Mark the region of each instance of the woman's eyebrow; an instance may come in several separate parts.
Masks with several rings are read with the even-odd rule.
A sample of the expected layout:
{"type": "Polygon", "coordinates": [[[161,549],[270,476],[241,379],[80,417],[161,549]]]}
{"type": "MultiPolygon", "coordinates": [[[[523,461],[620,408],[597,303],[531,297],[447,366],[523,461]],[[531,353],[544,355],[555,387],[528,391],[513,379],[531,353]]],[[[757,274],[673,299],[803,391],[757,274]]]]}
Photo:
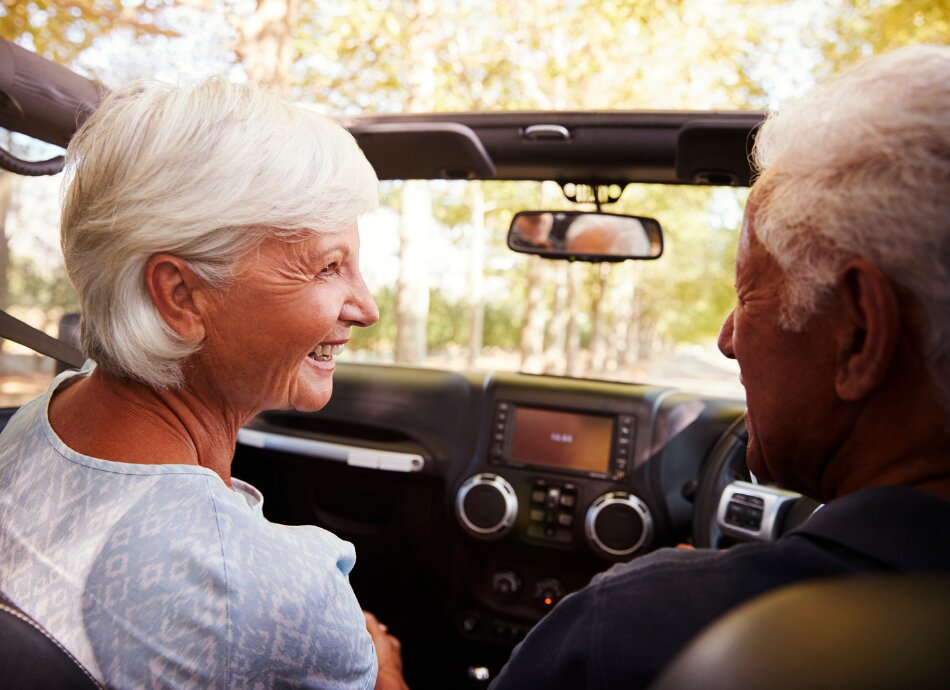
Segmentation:
{"type": "Polygon", "coordinates": [[[348,255],[350,250],[348,244],[342,241],[333,241],[333,242],[315,247],[311,245],[307,246],[299,246],[299,248],[291,253],[292,260],[299,263],[309,265],[322,262],[327,257],[334,254],[348,255]]]}

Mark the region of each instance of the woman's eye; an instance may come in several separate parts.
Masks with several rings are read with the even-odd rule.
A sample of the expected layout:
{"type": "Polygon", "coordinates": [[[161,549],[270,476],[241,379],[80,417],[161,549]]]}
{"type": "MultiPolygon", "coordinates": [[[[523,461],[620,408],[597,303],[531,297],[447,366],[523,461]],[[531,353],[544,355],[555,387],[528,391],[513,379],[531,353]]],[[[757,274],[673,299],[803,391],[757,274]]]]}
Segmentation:
{"type": "Polygon", "coordinates": [[[335,276],[338,272],[339,267],[337,263],[331,263],[319,271],[319,277],[330,277],[335,276]]]}

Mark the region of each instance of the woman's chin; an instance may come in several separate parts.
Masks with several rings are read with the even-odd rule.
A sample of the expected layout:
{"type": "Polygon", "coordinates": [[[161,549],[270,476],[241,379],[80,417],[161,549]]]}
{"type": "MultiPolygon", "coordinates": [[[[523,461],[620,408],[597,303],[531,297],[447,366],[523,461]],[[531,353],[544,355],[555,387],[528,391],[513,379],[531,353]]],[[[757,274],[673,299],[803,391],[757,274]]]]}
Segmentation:
{"type": "Polygon", "coordinates": [[[334,361],[315,362],[309,358],[296,388],[292,393],[289,402],[289,407],[299,412],[314,412],[323,408],[331,398],[333,383],[332,376],[334,369],[334,361]]]}
{"type": "Polygon", "coordinates": [[[300,412],[315,412],[323,408],[329,401],[331,392],[327,391],[326,393],[320,394],[316,393],[312,394],[296,396],[291,402],[290,407],[294,410],[300,412]]]}

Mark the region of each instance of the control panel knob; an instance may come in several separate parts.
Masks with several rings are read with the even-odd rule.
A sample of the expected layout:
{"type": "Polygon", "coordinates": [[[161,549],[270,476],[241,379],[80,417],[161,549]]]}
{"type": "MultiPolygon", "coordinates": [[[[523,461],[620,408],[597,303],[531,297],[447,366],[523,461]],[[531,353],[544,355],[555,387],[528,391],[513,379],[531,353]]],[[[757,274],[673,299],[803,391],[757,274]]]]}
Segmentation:
{"type": "Polygon", "coordinates": [[[565,594],[563,585],[558,579],[551,577],[539,580],[535,585],[533,593],[533,598],[537,601],[545,608],[553,607],[565,594]]]}
{"type": "Polygon", "coordinates": [[[518,509],[518,501],[514,490],[508,481],[498,475],[487,473],[482,473],[469,478],[462,483],[456,496],[456,514],[463,528],[473,536],[483,539],[494,539],[499,538],[508,532],[514,524],[518,509]]]}
{"type": "Polygon", "coordinates": [[[621,557],[630,555],[652,539],[653,527],[652,516],[647,505],[639,497],[623,492],[611,492],[601,496],[593,502],[588,510],[585,521],[585,533],[594,550],[609,557],[621,557]]]}
{"type": "Polygon", "coordinates": [[[491,577],[491,588],[494,593],[503,597],[513,597],[519,593],[522,586],[522,582],[519,576],[511,570],[501,570],[493,573],[491,577]]]}

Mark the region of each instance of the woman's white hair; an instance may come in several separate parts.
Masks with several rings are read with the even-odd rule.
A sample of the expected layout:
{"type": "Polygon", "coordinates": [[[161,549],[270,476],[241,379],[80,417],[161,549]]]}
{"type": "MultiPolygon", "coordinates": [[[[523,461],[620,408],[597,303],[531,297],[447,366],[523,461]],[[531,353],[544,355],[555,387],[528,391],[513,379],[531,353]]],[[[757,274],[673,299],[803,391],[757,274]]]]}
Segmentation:
{"type": "Polygon", "coordinates": [[[235,84],[217,77],[187,87],[142,82],[111,94],[73,137],[67,151],[61,233],[66,268],[78,292],[82,309],[82,349],[103,371],[160,389],[181,385],[181,363],[201,345],[183,340],[168,327],[154,306],[144,283],[144,266],[151,255],[168,252],[185,260],[200,277],[216,287],[226,285],[238,260],[268,237],[290,238],[342,230],[378,204],[378,180],[350,133],[329,119],[297,107],[253,84],[235,84]]]}
{"type": "Polygon", "coordinates": [[[926,363],[946,403],[950,404],[950,207],[950,47],[913,46],[869,59],[823,84],[802,99],[768,118],[758,133],[752,157],[760,174],[750,198],[751,224],[755,236],[789,275],[781,319],[786,328],[800,331],[810,316],[826,302],[846,260],[862,256],[880,267],[899,290],[911,296],[921,313],[926,363]]]}

